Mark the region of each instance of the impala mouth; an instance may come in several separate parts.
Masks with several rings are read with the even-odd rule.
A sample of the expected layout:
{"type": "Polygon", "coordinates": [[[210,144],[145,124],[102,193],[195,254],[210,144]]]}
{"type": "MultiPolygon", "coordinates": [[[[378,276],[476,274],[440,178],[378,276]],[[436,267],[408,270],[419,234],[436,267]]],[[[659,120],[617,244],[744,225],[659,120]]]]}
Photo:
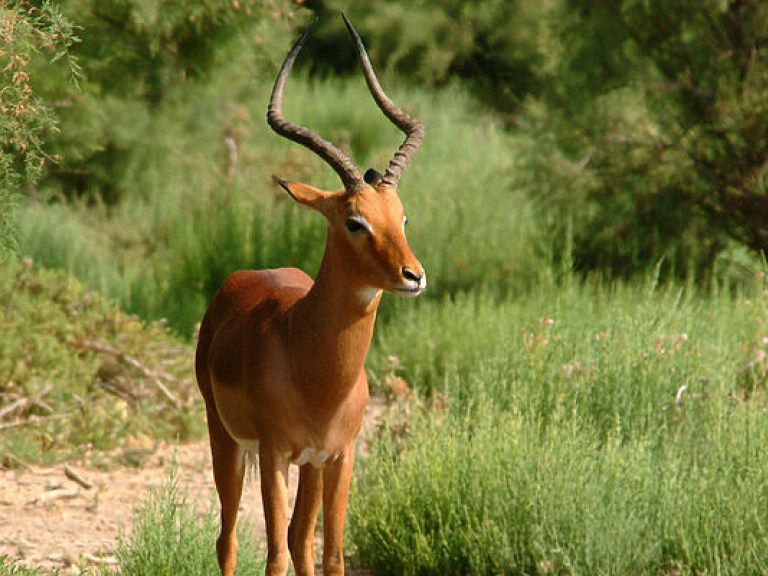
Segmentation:
{"type": "Polygon", "coordinates": [[[406,297],[416,297],[422,294],[427,288],[426,274],[423,274],[418,281],[412,281],[407,283],[406,285],[394,290],[397,293],[406,297]]]}
{"type": "Polygon", "coordinates": [[[419,287],[413,288],[406,288],[396,289],[396,293],[402,296],[412,298],[418,297],[426,289],[419,287]]]}

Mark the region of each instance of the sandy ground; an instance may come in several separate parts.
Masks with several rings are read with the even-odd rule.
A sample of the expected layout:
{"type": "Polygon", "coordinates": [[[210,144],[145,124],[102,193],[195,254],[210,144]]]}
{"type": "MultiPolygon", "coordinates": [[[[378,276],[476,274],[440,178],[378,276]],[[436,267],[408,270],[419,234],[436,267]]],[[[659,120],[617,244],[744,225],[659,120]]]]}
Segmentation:
{"type": "MultiPolygon", "coordinates": [[[[216,499],[212,476],[209,448],[206,441],[193,444],[156,446],[140,468],[116,467],[107,471],[87,469],[74,462],[68,464],[70,470],[92,487],[87,488],[65,474],[65,464],[49,468],[33,466],[15,470],[0,470],[0,556],[8,556],[29,567],[40,567],[72,574],[89,573],[91,568],[101,563],[108,565],[115,563],[114,551],[121,535],[126,536],[130,533],[133,512],[147,500],[152,489],[160,487],[175,459],[181,489],[188,494],[188,502],[197,504],[199,510],[207,510],[216,499]]],[[[241,517],[252,519],[257,531],[263,534],[264,524],[257,475],[246,483],[241,506],[241,517]]],[[[362,440],[364,446],[366,432],[370,433],[385,407],[381,399],[371,399],[362,440]]],[[[297,483],[296,468],[291,466],[290,490],[292,507],[297,483]]]]}

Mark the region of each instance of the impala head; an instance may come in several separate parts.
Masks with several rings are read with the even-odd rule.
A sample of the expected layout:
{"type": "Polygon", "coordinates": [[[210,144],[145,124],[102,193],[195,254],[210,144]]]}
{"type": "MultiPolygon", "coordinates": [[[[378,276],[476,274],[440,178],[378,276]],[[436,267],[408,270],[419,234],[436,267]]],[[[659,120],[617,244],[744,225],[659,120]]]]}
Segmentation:
{"type": "Polygon", "coordinates": [[[423,124],[398,108],[384,93],[374,73],[361,39],[347,18],[342,14],[350,34],[355,43],[368,87],[375,101],[386,116],[406,134],[406,139],[395,154],[383,175],[372,169],[367,171],[363,177],[345,153],[306,128],[287,121],[282,114],[282,103],[285,85],[295,60],[315,23],[305,32],[288,54],[281,68],[274,86],[267,114],[268,123],[275,132],[312,150],[334,169],[345,185],[342,192],[327,192],[305,184],[287,182],[275,177],[276,181],[297,201],[322,213],[329,222],[329,242],[354,274],[362,287],[385,290],[411,296],[419,295],[426,287],[426,275],[421,265],[411,252],[405,237],[406,218],[397,191],[397,185],[403,172],[420,146],[425,132],[423,124]]]}

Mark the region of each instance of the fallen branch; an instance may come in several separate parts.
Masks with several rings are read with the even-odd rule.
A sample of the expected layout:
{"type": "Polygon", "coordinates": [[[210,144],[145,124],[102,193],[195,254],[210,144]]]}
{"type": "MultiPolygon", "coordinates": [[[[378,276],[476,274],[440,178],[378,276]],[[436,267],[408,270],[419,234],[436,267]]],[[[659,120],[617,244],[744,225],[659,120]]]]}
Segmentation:
{"type": "Polygon", "coordinates": [[[14,413],[35,406],[50,414],[53,410],[49,405],[42,401],[42,398],[50,392],[54,387],[49,383],[39,392],[33,396],[29,397],[21,397],[15,400],[0,410],[0,420],[1,420],[14,413]]]}
{"type": "Polygon", "coordinates": [[[65,476],[69,479],[76,483],[87,490],[93,489],[94,485],[93,483],[85,479],[77,472],[67,464],[65,464],[64,471],[65,476]]]}
{"type": "Polygon", "coordinates": [[[78,347],[83,350],[103,353],[111,355],[142,373],[160,392],[171,405],[179,410],[183,405],[181,401],[163,384],[163,380],[176,385],[182,384],[175,377],[161,370],[155,370],[148,367],[137,359],[110,345],[102,341],[88,340],[83,340],[78,343],[78,347]]]}
{"type": "Polygon", "coordinates": [[[81,559],[87,562],[92,564],[107,565],[113,566],[118,565],[118,561],[116,557],[112,556],[102,557],[98,556],[85,552],[80,555],[81,559]]]}
{"type": "Polygon", "coordinates": [[[80,488],[75,488],[73,489],[58,489],[49,491],[42,494],[27,501],[26,504],[29,505],[43,504],[63,499],[72,499],[80,496],[80,488]]]}
{"type": "Polygon", "coordinates": [[[17,420],[12,422],[0,423],[0,430],[4,430],[22,426],[39,424],[62,419],[69,416],[66,414],[58,414],[45,417],[38,417],[34,416],[26,419],[17,420]]]}

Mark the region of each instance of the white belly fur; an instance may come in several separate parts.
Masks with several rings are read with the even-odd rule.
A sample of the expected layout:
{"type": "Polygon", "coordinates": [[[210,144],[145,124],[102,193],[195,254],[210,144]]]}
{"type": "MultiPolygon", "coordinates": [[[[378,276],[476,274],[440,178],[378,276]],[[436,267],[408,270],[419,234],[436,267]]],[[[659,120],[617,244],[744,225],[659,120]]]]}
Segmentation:
{"type": "Polygon", "coordinates": [[[317,468],[321,468],[329,458],[331,456],[326,450],[317,450],[310,448],[304,448],[298,458],[293,460],[292,463],[301,466],[308,463],[317,468]]]}
{"type": "MultiPolygon", "coordinates": [[[[317,450],[309,447],[303,449],[298,457],[289,462],[298,466],[302,466],[306,464],[310,464],[316,468],[322,468],[329,459],[336,460],[339,455],[332,455],[328,452],[324,450],[317,450]]],[[[236,438],[237,443],[243,448],[255,456],[259,454],[259,441],[246,439],[236,438]]]]}

